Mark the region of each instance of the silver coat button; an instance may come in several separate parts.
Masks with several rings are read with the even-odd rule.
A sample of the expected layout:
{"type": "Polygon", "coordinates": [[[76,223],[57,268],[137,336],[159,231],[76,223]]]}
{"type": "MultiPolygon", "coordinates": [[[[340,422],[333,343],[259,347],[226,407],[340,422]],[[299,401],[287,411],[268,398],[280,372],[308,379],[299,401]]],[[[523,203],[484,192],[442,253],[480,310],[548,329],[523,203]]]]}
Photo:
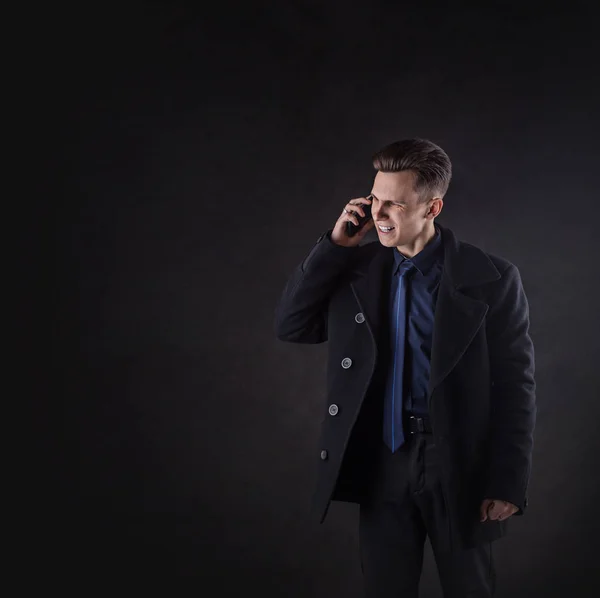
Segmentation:
{"type": "Polygon", "coordinates": [[[331,404],[329,407],[329,414],[333,416],[337,415],[339,410],[337,405],[335,404],[331,404]]]}
{"type": "Polygon", "coordinates": [[[345,369],[346,369],[350,368],[352,364],[352,360],[349,358],[344,358],[341,363],[342,367],[345,369]]]}
{"type": "Polygon", "coordinates": [[[326,450],[322,450],[320,454],[321,461],[322,460],[326,460],[328,457],[328,451],[326,450]]]}
{"type": "Polygon", "coordinates": [[[359,312],[355,317],[355,321],[360,324],[361,322],[362,324],[365,320],[364,314],[359,312]]]}

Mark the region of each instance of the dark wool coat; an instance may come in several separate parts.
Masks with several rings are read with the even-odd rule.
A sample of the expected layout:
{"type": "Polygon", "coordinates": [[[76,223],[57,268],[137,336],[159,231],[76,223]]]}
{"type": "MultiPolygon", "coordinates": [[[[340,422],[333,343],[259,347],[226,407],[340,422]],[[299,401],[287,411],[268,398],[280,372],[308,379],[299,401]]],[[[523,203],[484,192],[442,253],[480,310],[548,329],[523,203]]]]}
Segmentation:
{"type": "MultiPolygon", "coordinates": [[[[434,438],[443,458],[443,492],[450,519],[451,548],[464,548],[506,535],[508,521],[479,522],[479,505],[484,498],[501,499],[517,505],[521,516],[528,505],[527,493],[532,459],[533,435],[536,417],[533,344],[529,334],[529,309],[518,268],[510,262],[457,239],[452,231],[436,222],[441,231],[444,250],[444,266],[435,309],[428,402],[434,438]]],[[[332,499],[360,503],[368,487],[373,446],[380,441],[382,400],[386,366],[378,352],[387,331],[387,300],[394,248],[387,248],[377,241],[349,249],[331,243],[328,230],[291,274],[275,311],[275,331],[279,340],[298,343],[320,343],[328,341],[327,402],[323,407],[322,433],[315,455],[318,471],[313,507],[317,520],[323,523],[332,499]]]]}

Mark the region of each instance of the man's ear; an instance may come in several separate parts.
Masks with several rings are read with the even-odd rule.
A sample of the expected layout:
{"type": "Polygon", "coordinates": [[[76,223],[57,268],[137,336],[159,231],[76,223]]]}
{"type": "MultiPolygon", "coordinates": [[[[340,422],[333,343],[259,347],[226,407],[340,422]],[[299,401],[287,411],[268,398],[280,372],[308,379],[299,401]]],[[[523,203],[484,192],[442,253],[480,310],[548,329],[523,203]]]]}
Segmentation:
{"type": "MultiPolygon", "coordinates": [[[[433,202],[439,201],[439,211],[437,211],[436,216],[441,212],[443,205],[443,201],[441,197],[435,197],[437,198],[433,198],[433,202]]],[[[429,209],[427,214],[431,214],[434,209],[435,205],[437,205],[436,203],[432,203],[432,204],[429,209]]]]}

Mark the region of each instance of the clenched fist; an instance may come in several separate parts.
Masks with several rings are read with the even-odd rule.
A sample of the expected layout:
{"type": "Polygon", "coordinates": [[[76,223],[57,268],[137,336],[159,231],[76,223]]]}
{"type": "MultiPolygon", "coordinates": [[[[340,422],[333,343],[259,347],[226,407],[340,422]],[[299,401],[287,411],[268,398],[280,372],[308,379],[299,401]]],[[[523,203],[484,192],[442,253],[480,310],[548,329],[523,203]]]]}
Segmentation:
{"type": "Polygon", "coordinates": [[[507,501],[490,499],[484,499],[480,508],[480,522],[485,522],[488,518],[491,520],[506,520],[516,512],[518,511],[518,507],[507,501]]]}

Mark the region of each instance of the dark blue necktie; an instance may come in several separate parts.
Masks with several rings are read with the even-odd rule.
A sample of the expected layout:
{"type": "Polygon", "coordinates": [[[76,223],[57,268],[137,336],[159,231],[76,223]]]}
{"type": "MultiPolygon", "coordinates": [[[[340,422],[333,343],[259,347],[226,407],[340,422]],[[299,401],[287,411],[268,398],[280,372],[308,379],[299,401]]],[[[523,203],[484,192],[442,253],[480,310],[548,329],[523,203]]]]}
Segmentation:
{"type": "Polygon", "coordinates": [[[391,312],[390,332],[391,350],[392,357],[390,362],[384,400],[384,414],[383,418],[384,428],[383,440],[393,453],[404,443],[404,434],[402,422],[403,407],[404,369],[407,323],[407,274],[414,269],[414,264],[409,260],[404,260],[398,267],[398,287],[395,295],[391,312]]]}

